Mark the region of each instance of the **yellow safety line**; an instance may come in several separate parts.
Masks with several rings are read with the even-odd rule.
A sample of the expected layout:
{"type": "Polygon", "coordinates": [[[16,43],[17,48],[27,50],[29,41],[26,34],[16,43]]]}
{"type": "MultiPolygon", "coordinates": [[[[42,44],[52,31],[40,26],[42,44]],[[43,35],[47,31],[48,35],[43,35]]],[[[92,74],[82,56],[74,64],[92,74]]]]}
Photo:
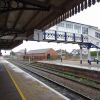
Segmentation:
{"type": "Polygon", "coordinates": [[[5,65],[4,65],[6,70],[14,84],[17,90],[21,96],[22,100],[26,100],[26,99],[21,90],[15,81],[11,74],[7,69],[5,65]]]}

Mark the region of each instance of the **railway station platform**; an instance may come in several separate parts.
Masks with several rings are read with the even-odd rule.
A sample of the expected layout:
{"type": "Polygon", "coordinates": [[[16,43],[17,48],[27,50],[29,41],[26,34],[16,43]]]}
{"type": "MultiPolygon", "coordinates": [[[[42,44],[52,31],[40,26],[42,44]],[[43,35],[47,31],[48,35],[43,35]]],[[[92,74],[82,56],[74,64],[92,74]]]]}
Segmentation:
{"type": "Polygon", "coordinates": [[[80,61],[76,61],[64,60],[61,62],[61,60],[57,60],[53,61],[38,61],[44,63],[48,63],[52,64],[61,65],[65,66],[78,68],[85,69],[89,70],[100,71],[100,63],[98,64],[95,63],[97,62],[92,62],[92,64],[91,65],[86,62],[88,61],[83,61],[83,64],[80,64],[80,61]]]}
{"type": "Polygon", "coordinates": [[[69,100],[69,99],[58,92],[51,88],[45,84],[41,82],[37,79],[27,73],[11,63],[5,60],[4,58],[0,57],[0,100],[69,100]]]}
{"type": "Polygon", "coordinates": [[[4,66],[4,64],[3,66],[0,62],[0,100],[21,100],[21,97],[13,83],[7,71],[4,66]]]}

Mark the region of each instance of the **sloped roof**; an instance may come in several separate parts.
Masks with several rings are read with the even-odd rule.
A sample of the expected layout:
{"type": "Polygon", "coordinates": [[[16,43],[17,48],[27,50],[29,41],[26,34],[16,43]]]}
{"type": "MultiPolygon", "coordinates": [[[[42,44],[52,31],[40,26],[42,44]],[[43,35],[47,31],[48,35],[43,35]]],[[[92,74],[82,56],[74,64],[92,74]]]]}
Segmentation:
{"type": "Polygon", "coordinates": [[[98,27],[89,25],[76,22],[65,20],[61,22],[63,22],[65,21],[66,23],[69,22],[74,24],[74,23],[79,25],[83,25],[96,29],[98,29],[98,27]]]}
{"type": "Polygon", "coordinates": [[[52,48],[48,48],[46,49],[40,49],[34,50],[30,50],[27,54],[40,53],[45,53],[50,49],[52,48]]]}
{"type": "Polygon", "coordinates": [[[82,11],[88,7],[95,4],[96,2],[100,2],[100,0],[0,0],[0,40],[5,40],[5,45],[3,41],[0,42],[2,44],[4,45],[0,45],[0,49],[5,49],[10,48],[10,49],[14,47],[20,43],[21,45],[22,41],[23,40],[28,40],[30,35],[31,37],[35,28],[36,29],[42,30],[47,29],[64,20],[65,19],[70,17],[82,11]],[[8,41],[12,43],[12,45],[9,43],[8,42],[8,41]],[[9,40],[8,38],[9,36],[9,40]]]}

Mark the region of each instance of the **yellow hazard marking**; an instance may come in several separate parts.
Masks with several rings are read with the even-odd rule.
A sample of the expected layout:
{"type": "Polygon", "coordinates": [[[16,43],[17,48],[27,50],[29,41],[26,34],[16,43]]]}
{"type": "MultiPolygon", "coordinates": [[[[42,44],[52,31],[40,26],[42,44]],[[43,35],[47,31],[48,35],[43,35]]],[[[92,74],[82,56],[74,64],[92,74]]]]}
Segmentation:
{"type": "Polygon", "coordinates": [[[7,69],[5,65],[4,65],[7,72],[14,84],[17,90],[21,96],[22,100],[26,100],[26,99],[21,90],[15,81],[13,77],[9,71],[7,69]]]}

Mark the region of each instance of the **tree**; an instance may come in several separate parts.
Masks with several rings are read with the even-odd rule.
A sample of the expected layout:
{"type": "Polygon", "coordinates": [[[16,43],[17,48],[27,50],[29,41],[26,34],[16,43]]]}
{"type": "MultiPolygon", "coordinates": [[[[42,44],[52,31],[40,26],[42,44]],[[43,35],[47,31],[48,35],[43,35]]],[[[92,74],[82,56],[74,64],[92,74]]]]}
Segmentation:
{"type": "MultiPolygon", "coordinates": [[[[96,56],[97,55],[97,51],[91,51],[91,56],[96,56]]],[[[99,54],[100,56],[100,52],[99,50],[99,54]]]]}

